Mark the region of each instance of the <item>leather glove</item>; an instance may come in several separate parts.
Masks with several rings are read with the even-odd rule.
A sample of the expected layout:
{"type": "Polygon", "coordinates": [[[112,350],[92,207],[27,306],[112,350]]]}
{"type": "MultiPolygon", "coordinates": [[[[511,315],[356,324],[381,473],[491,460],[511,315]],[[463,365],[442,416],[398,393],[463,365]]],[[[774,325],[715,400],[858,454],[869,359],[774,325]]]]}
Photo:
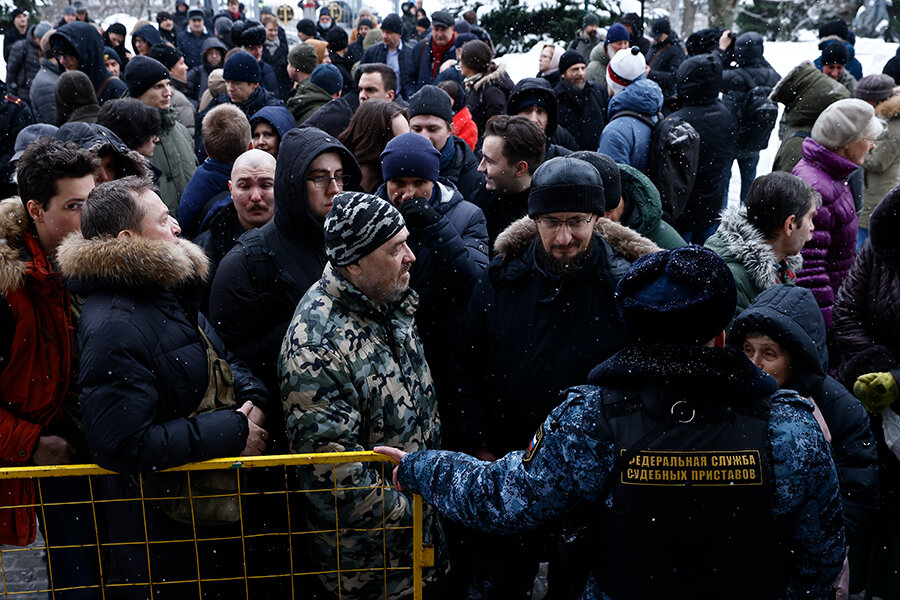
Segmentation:
{"type": "Polygon", "coordinates": [[[423,197],[416,197],[405,201],[400,205],[399,210],[404,218],[409,229],[413,230],[425,228],[439,222],[442,216],[429,204],[427,199],[423,197]]]}
{"type": "Polygon", "coordinates": [[[862,375],[854,382],[853,393],[862,403],[869,412],[879,413],[897,400],[900,393],[896,380],[890,372],[877,372],[862,375]]]}

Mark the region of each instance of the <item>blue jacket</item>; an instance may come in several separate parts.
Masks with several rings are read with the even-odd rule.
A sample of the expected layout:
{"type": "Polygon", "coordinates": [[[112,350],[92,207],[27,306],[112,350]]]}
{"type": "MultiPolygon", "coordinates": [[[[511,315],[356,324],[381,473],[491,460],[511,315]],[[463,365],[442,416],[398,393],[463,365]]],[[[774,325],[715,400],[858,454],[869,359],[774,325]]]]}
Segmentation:
{"type": "Polygon", "coordinates": [[[231,173],[232,165],[207,157],[205,161],[199,166],[183,191],[179,205],[178,214],[179,223],[182,229],[182,236],[192,240],[199,232],[200,224],[206,215],[204,208],[210,199],[223,192],[228,193],[228,183],[231,173]]]}
{"type": "Polygon", "coordinates": [[[662,107],[663,101],[662,91],[656,83],[643,78],[636,81],[611,98],[608,109],[609,120],[600,137],[598,152],[606,154],[618,163],[625,164],[646,173],[652,129],[637,117],[624,115],[616,119],[615,115],[622,110],[627,110],[650,116],[655,120],[662,107]]]}
{"type": "Polygon", "coordinates": [[[204,41],[214,36],[209,33],[204,31],[200,36],[196,36],[190,30],[177,34],[177,46],[184,56],[185,62],[190,69],[202,65],[202,48],[204,41]]]}
{"type": "MultiPolygon", "coordinates": [[[[483,531],[506,533],[524,531],[580,507],[607,503],[599,494],[617,455],[601,403],[600,387],[583,386],[569,390],[566,400],[549,414],[527,452],[528,439],[521,440],[522,450],[512,451],[496,462],[484,462],[461,453],[431,450],[406,454],[399,467],[399,481],[405,492],[418,494],[448,518],[483,531]]],[[[787,551],[792,552],[789,587],[784,597],[826,598],[845,558],[837,473],[828,448],[808,402],[791,391],[774,392],[768,426],[768,443],[774,474],[771,516],[786,519],[787,551]]],[[[694,389],[704,389],[728,399],[772,393],[776,382],[762,374],[738,350],[681,346],[630,346],[624,349],[594,370],[598,383],[618,380],[624,383],[662,381],[694,389]]],[[[698,535],[716,536],[715,523],[698,523],[698,535]]],[[[597,584],[592,578],[584,598],[597,598],[597,584]]],[[[616,545],[617,539],[605,539],[599,530],[595,543],[616,545]]]]}
{"type": "MultiPolygon", "coordinates": [[[[402,98],[406,100],[415,92],[416,68],[414,60],[414,46],[408,44],[403,42],[399,54],[398,60],[400,67],[400,72],[398,76],[400,89],[398,93],[402,98]]],[[[364,52],[359,64],[376,63],[381,63],[388,64],[387,56],[388,52],[384,43],[380,43],[372,46],[364,52]]]]}
{"type": "Polygon", "coordinates": [[[871,521],[879,503],[879,482],[876,446],[867,412],[857,398],[828,374],[828,354],[824,319],[812,292],[804,288],[788,285],[775,285],[761,293],[736,319],[728,339],[730,345],[740,349],[748,332],[760,332],[774,339],[791,355],[791,376],[784,386],[811,398],[818,405],[832,436],[831,444],[840,481],[844,520],[848,543],[852,543],[864,527],[871,521]]]}
{"type": "MultiPolygon", "coordinates": [[[[848,52],[848,61],[845,69],[851,73],[857,81],[863,77],[862,66],[858,59],[855,58],[855,49],[853,44],[835,39],[828,39],[819,43],[818,47],[821,52],[825,47],[833,43],[843,43],[848,52]]],[[[822,59],[821,55],[814,60],[815,65],[821,72],[822,66],[822,59]]]]}
{"type": "Polygon", "coordinates": [[[279,92],[278,81],[274,70],[272,66],[260,59],[259,64],[261,72],[261,86],[277,97],[279,92]]]}

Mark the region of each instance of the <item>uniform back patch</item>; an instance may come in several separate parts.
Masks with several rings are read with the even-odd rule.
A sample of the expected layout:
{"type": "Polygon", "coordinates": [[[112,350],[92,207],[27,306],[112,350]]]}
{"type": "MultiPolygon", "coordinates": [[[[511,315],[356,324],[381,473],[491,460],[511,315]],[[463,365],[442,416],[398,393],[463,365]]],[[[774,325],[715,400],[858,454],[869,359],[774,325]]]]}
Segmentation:
{"type": "Polygon", "coordinates": [[[686,451],[658,451],[644,450],[635,455],[621,471],[621,483],[632,485],[669,486],[715,486],[762,485],[762,466],[758,450],[686,451]]]}
{"type": "Polygon", "coordinates": [[[535,455],[544,437],[543,424],[542,424],[534,436],[527,449],[523,458],[523,463],[527,463],[531,461],[535,455]]]}

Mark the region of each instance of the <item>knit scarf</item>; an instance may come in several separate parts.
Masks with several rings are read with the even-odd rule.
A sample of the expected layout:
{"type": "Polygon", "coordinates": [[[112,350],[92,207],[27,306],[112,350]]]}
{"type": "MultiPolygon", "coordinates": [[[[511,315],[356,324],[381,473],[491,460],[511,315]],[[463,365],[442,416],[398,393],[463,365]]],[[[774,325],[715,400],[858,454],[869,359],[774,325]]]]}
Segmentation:
{"type": "Polygon", "coordinates": [[[436,77],[440,66],[443,62],[445,53],[453,46],[455,37],[445,46],[438,46],[432,37],[431,47],[434,60],[432,64],[432,78],[436,77]]]}

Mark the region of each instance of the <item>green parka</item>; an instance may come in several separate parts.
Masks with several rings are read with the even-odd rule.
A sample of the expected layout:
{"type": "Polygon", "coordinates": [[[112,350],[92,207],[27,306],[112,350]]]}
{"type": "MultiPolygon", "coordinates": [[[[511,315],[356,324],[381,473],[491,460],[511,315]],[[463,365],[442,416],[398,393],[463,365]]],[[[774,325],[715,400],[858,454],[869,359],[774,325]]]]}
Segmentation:
{"type": "Polygon", "coordinates": [[[166,110],[160,110],[162,128],[159,139],[151,159],[151,164],[161,171],[159,182],[160,197],[169,209],[171,215],[177,218],[177,213],[182,193],[196,170],[197,164],[192,139],[186,128],[177,121],[177,114],[174,109],[170,108],[166,110]]]}

